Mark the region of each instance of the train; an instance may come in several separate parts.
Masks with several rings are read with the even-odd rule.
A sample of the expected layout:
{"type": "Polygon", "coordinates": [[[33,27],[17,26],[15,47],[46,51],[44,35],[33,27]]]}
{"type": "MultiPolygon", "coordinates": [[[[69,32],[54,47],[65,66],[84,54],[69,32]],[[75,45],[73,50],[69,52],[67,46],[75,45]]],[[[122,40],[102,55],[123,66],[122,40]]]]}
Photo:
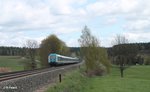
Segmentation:
{"type": "Polygon", "coordinates": [[[50,53],[52,54],[49,54],[48,58],[48,62],[50,66],[62,65],[67,64],[79,63],[80,61],[80,59],[75,57],[75,58],[61,55],[54,53],[50,53]]]}

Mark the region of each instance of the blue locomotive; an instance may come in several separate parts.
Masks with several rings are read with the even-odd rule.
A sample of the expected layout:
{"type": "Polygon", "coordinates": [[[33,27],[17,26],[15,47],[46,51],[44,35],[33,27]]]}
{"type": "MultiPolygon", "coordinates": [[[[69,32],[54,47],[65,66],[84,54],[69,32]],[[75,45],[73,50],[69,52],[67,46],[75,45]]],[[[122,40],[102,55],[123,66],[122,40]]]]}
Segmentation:
{"type": "Polygon", "coordinates": [[[49,54],[48,58],[48,62],[51,66],[56,65],[68,64],[77,63],[80,61],[78,58],[74,58],[66,56],[61,55],[54,53],[50,54],[49,54]]]}

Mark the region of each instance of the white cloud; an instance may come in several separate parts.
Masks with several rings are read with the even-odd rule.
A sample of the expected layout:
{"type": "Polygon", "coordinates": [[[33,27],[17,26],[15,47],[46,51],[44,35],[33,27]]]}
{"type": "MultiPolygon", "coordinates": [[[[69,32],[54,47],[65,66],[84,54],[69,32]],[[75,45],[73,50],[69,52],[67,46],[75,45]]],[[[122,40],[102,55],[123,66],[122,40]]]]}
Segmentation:
{"type": "Polygon", "coordinates": [[[58,35],[61,34],[62,35],[68,33],[73,33],[78,32],[82,29],[77,28],[73,28],[65,27],[59,27],[61,28],[56,28],[57,31],[53,32],[58,35]]]}
{"type": "Polygon", "coordinates": [[[76,23],[82,19],[82,15],[85,16],[86,12],[83,10],[85,9],[76,8],[78,9],[73,8],[71,5],[75,3],[79,4],[79,5],[84,3],[87,0],[82,0],[79,2],[78,2],[75,0],[64,0],[62,3],[62,0],[57,0],[53,1],[49,0],[42,1],[38,0],[36,3],[36,0],[24,0],[26,1],[17,0],[13,1],[15,0],[10,1],[6,0],[5,2],[4,0],[0,6],[1,10],[0,11],[0,26],[4,27],[3,28],[3,30],[9,31],[27,29],[32,29],[45,28],[49,28],[57,26],[58,27],[61,23],[61,25],[65,25],[65,23],[71,24],[76,22],[76,23]]]}
{"type": "Polygon", "coordinates": [[[118,14],[125,13],[129,13],[133,12],[137,10],[139,3],[140,5],[140,0],[115,0],[111,1],[113,0],[106,0],[108,1],[101,0],[103,1],[98,1],[94,3],[88,5],[86,8],[88,12],[96,15],[96,16],[108,14],[118,14]]]}
{"type": "Polygon", "coordinates": [[[119,0],[120,2],[118,4],[119,7],[117,7],[121,9],[117,9],[124,13],[130,13],[136,11],[136,10],[138,7],[140,3],[140,0],[119,0]]]}
{"type": "MultiPolygon", "coordinates": [[[[0,45],[6,44],[10,45],[14,43],[19,44],[19,39],[24,39],[22,40],[30,39],[29,35],[28,37],[23,34],[20,34],[23,36],[18,36],[14,37],[14,39],[9,39],[12,37],[6,36],[9,34],[6,32],[16,32],[18,35],[18,32],[26,31],[30,30],[39,31],[49,30],[53,33],[59,34],[63,34],[80,33],[78,32],[83,29],[80,27],[86,25],[87,22],[89,25],[92,20],[91,26],[93,23],[94,25],[93,20],[97,17],[99,17],[103,19],[105,16],[106,21],[101,21],[106,24],[112,25],[116,23],[119,23],[121,18],[122,19],[126,21],[125,22],[122,26],[122,28],[124,28],[130,39],[139,38],[144,39],[144,36],[148,36],[149,35],[143,33],[146,32],[150,29],[150,1],[148,0],[97,0],[93,2],[91,2],[88,0],[1,0],[0,3],[0,34],[2,41],[1,39],[0,45]],[[143,37],[139,37],[139,34],[137,37],[137,31],[144,35],[143,37]],[[18,42],[15,42],[15,40],[18,40],[18,42]],[[106,17],[107,16],[112,16],[110,17],[106,17]],[[133,38],[130,37],[135,37],[133,38]]],[[[74,39],[70,40],[67,44],[71,45],[73,43],[77,43],[74,39]]],[[[103,40],[105,40],[109,41],[109,38],[106,38],[101,41],[106,45],[110,45],[103,40]]],[[[34,38],[39,40],[39,41],[44,37],[39,37],[41,38],[34,38]]],[[[147,37],[146,40],[150,39],[147,37]]],[[[99,20],[95,21],[95,25],[97,21],[99,20]]],[[[15,34],[11,34],[13,35],[15,36],[15,34]]]]}
{"type": "Polygon", "coordinates": [[[6,32],[4,33],[0,32],[0,37],[1,41],[0,42],[0,46],[4,46],[2,45],[9,46],[16,46],[16,45],[20,47],[22,47],[24,42],[28,39],[30,38],[24,36],[22,32],[9,33],[8,31],[8,33],[6,32]],[[11,34],[11,35],[10,36],[10,34],[11,34]]]}
{"type": "Polygon", "coordinates": [[[135,20],[127,22],[127,24],[123,27],[126,29],[133,31],[144,31],[145,30],[150,29],[150,20],[146,19],[147,20],[142,19],[144,20],[140,19],[142,20],[135,20]]]}
{"type": "Polygon", "coordinates": [[[130,40],[128,41],[132,43],[133,42],[149,42],[150,40],[150,32],[135,32],[137,33],[133,32],[125,32],[124,35],[130,40]]]}
{"type": "Polygon", "coordinates": [[[100,1],[98,2],[96,2],[92,4],[89,4],[86,8],[89,14],[91,14],[97,16],[106,14],[113,13],[115,11],[116,11],[117,8],[116,3],[111,2],[113,1],[102,1],[104,2],[100,1]]]}
{"type": "MultiPolygon", "coordinates": [[[[68,34],[73,32],[77,32],[79,31],[79,27],[76,26],[76,24],[79,25],[79,20],[80,22],[85,20],[84,15],[85,17],[86,13],[84,9],[80,8],[80,6],[86,2],[86,0],[82,0],[78,1],[74,0],[54,0],[56,1],[48,0],[43,0],[45,1],[39,0],[3,0],[1,1],[0,2],[0,29],[1,35],[0,33],[2,39],[1,40],[0,45],[9,45],[7,46],[14,45],[21,46],[24,41],[31,38],[31,37],[30,36],[26,36],[23,34],[18,34],[18,32],[24,32],[29,30],[30,31],[49,30],[53,32],[51,33],[62,34],[68,34]],[[74,8],[73,5],[73,4],[77,4],[79,7],[74,8]],[[10,34],[11,32],[15,32],[16,33],[12,33],[11,36],[8,36],[9,32],[10,34]],[[15,38],[11,39],[9,39],[13,37],[15,38]],[[19,35],[14,35],[17,34],[19,35]],[[18,36],[21,35],[23,36],[18,36]]],[[[39,43],[44,37],[39,37],[41,38],[32,38],[38,40],[39,43]]]]}
{"type": "Polygon", "coordinates": [[[78,39],[68,39],[67,44],[67,46],[75,47],[79,47],[78,39]]]}
{"type": "Polygon", "coordinates": [[[39,45],[43,39],[44,39],[46,38],[42,36],[40,37],[35,37],[35,38],[27,36],[24,35],[24,32],[13,32],[15,33],[9,32],[2,32],[4,33],[0,32],[0,37],[1,41],[0,42],[0,46],[6,45],[4,46],[16,46],[16,45],[20,47],[23,47],[27,40],[36,40],[38,43],[39,45]],[[9,35],[10,34],[12,35],[9,35]]]}
{"type": "Polygon", "coordinates": [[[93,15],[94,16],[104,16],[109,15],[118,17],[116,16],[124,16],[121,18],[125,18],[128,21],[132,21],[133,19],[138,20],[136,19],[146,18],[144,19],[149,19],[150,11],[150,2],[147,0],[142,1],[144,0],[113,0],[115,1],[109,0],[105,1],[101,0],[103,1],[98,1],[94,3],[90,4],[86,7],[86,9],[88,12],[88,13],[93,15]]]}
{"type": "MultiPolygon", "coordinates": [[[[119,16],[122,20],[125,20],[125,24],[122,25],[122,28],[126,30],[126,32],[130,33],[131,35],[130,31],[134,32],[132,33],[133,37],[137,38],[140,36],[137,37],[137,33],[135,32],[140,32],[145,36],[149,36],[144,33],[145,32],[147,32],[150,28],[150,17],[149,19],[150,13],[150,1],[148,0],[112,0],[100,0],[88,5],[86,9],[87,9],[88,13],[90,13],[94,16],[102,16],[100,17],[109,16],[114,16],[111,18],[108,17],[105,22],[107,24],[113,24],[117,21],[117,22],[120,21],[116,19],[118,19],[119,16]]],[[[144,39],[142,40],[146,41],[144,39]]],[[[143,38],[145,37],[141,37],[143,38]]],[[[146,37],[145,39],[147,39],[146,37]]]]}

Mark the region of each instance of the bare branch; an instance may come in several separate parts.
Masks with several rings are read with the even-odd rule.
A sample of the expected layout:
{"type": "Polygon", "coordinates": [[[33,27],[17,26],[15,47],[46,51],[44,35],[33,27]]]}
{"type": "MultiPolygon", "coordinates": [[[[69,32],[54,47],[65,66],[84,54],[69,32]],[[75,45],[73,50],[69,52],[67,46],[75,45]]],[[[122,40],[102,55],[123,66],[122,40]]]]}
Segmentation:
{"type": "Polygon", "coordinates": [[[113,41],[112,40],[112,45],[116,45],[128,43],[128,40],[125,36],[117,34],[113,41]]]}

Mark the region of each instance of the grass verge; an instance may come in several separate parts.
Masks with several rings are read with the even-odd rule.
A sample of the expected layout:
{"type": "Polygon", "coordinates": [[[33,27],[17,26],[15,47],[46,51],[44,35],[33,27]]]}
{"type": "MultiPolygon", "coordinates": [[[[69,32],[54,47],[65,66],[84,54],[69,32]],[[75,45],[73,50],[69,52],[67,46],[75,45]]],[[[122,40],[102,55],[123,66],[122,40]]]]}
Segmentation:
{"type": "Polygon", "coordinates": [[[55,85],[49,88],[46,92],[150,92],[150,66],[133,66],[125,70],[125,74],[124,78],[122,78],[120,77],[120,73],[118,68],[112,68],[112,70],[110,74],[105,76],[96,76],[91,78],[84,76],[82,73],[81,74],[82,70],[77,70],[70,73],[65,76],[62,82],[63,83],[58,83],[55,85]]]}
{"type": "Polygon", "coordinates": [[[71,73],[67,73],[65,76],[64,75],[61,83],[57,83],[48,89],[46,92],[79,92],[83,89],[84,89],[85,86],[82,85],[85,85],[87,83],[88,77],[87,77],[83,75],[82,76],[81,70],[74,70],[76,71],[72,71],[71,73]]]}

